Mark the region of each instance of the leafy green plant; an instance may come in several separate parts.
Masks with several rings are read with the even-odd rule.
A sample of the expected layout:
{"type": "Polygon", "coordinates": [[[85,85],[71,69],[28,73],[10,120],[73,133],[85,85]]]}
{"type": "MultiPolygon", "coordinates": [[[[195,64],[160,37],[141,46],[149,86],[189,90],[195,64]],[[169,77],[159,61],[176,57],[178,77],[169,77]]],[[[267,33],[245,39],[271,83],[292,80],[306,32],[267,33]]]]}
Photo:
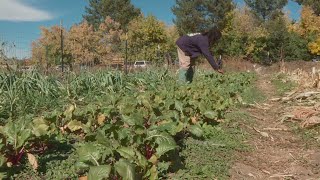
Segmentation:
{"type": "Polygon", "coordinates": [[[28,124],[24,121],[12,122],[14,121],[9,121],[6,125],[0,128],[0,133],[4,138],[4,143],[2,146],[4,153],[7,157],[10,164],[17,165],[20,161],[22,157],[22,156],[25,152],[25,149],[29,138],[31,137],[32,133],[28,126],[28,124]]]}
{"type": "MultiPolygon", "coordinates": [[[[63,80],[53,77],[47,79],[36,73],[19,75],[11,74],[3,74],[2,79],[10,79],[6,76],[14,77],[15,86],[9,83],[9,88],[0,88],[7,93],[12,89],[19,87],[25,87],[25,96],[17,90],[14,112],[18,113],[13,117],[10,109],[1,108],[1,114],[4,119],[1,133],[4,137],[4,145],[0,150],[3,155],[3,164],[13,161],[11,157],[15,158],[13,165],[16,168],[19,163],[24,170],[25,162],[20,160],[27,157],[27,153],[32,154],[32,158],[28,160],[33,166],[34,171],[38,172],[42,178],[55,176],[63,178],[85,176],[90,179],[155,179],[168,178],[167,173],[177,170],[177,163],[170,159],[180,159],[178,155],[184,138],[191,137],[197,139],[204,139],[210,136],[207,130],[220,119],[224,118],[227,110],[239,101],[241,94],[246,91],[254,78],[252,74],[243,73],[220,75],[200,70],[196,75],[194,83],[185,85],[178,84],[174,76],[168,71],[154,69],[125,76],[117,72],[98,72],[93,74],[87,73],[78,75],[70,74],[63,80]],[[72,157],[46,162],[46,153],[57,153],[51,150],[61,151],[57,147],[66,143],[73,147],[67,153],[72,157]],[[77,164],[67,173],[62,173],[63,169],[71,163],[77,164]],[[22,105],[40,109],[40,111],[30,110],[23,111],[22,105]],[[52,166],[58,164],[61,169],[52,170],[52,166]],[[53,105],[44,102],[56,101],[53,105]],[[45,160],[48,167],[42,167],[45,160]],[[12,137],[19,138],[11,141],[12,137]]],[[[6,99],[5,104],[10,103],[10,99],[6,99]]]]}

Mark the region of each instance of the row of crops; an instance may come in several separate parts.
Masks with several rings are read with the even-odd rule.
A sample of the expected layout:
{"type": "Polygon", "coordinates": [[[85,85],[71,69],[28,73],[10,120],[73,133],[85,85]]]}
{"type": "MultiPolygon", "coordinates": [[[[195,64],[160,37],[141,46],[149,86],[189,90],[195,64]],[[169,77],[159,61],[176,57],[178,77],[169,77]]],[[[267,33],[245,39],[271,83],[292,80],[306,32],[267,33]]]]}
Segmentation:
{"type": "Polygon", "coordinates": [[[104,179],[165,179],[169,173],[173,171],[174,160],[183,146],[181,139],[191,136],[195,138],[206,138],[204,131],[218,120],[223,119],[227,109],[231,107],[241,99],[241,94],[247,90],[253,80],[253,74],[241,73],[222,75],[212,72],[201,71],[196,74],[195,81],[191,84],[182,84],[176,81],[176,75],[172,72],[154,69],[125,76],[120,72],[106,71],[102,72],[77,74],[68,74],[63,77],[53,76],[44,76],[36,72],[22,74],[12,73],[0,73],[0,169],[2,177],[27,179],[27,175],[33,174],[33,178],[38,177],[45,179],[76,179],[80,177],[93,180],[104,179]],[[32,173],[22,173],[32,169],[32,173]]]}

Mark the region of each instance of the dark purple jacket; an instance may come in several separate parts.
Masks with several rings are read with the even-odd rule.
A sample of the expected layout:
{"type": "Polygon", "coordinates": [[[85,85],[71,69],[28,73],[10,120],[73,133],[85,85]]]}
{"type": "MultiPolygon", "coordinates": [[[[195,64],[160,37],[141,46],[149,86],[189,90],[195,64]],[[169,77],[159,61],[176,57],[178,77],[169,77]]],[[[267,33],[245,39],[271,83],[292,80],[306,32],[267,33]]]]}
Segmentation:
{"type": "Polygon", "coordinates": [[[215,61],[214,58],[210,52],[209,48],[209,44],[208,37],[204,35],[200,34],[192,36],[189,36],[185,35],[181,37],[176,41],[176,45],[183,51],[184,51],[185,55],[192,57],[190,58],[195,58],[202,54],[203,54],[208,61],[212,67],[213,69],[217,70],[218,68],[218,66],[215,61]]]}

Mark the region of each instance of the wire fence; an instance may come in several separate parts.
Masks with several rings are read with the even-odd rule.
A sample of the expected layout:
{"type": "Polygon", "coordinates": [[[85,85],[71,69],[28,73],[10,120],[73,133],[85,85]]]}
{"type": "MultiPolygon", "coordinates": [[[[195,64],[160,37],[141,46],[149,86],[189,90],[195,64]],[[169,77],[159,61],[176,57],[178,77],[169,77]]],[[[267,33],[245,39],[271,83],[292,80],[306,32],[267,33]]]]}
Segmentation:
{"type": "Polygon", "coordinates": [[[40,44],[42,51],[41,57],[34,57],[32,46],[32,42],[37,40],[40,36],[40,34],[34,33],[27,33],[7,34],[0,32],[0,68],[5,69],[11,68],[24,71],[25,70],[39,69],[45,73],[71,71],[95,71],[99,69],[114,69],[123,70],[126,74],[138,70],[145,69],[149,67],[170,65],[168,66],[172,67],[171,65],[176,65],[175,59],[165,56],[158,58],[162,60],[159,61],[156,64],[148,62],[148,59],[137,59],[135,54],[127,54],[130,52],[135,52],[137,49],[128,49],[127,42],[123,41],[121,47],[122,45],[122,57],[116,56],[111,58],[106,61],[109,63],[99,63],[95,62],[95,59],[90,60],[85,63],[75,64],[68,63],[68,58],[66,54],[64,54],[65,46],[65,38],[62,34],[57,41],[61,41],[61,49],[58,55],[52,56],[48,52],[48,47],[44,47],[40,44]],[[134,63],[139,60],[140,61],[146,61],[144,65],[134,63]]]}
{"type": "Polygon", "coordinates": [[[31,57],[31,43],[33,43],[25,38],[22,33],[14,36],[5,34],[4,33],[0,33],[0,50],[1,54],[0,58],[7,60],[13,59],[17,60],[21,60],[30,59],[31,57]]]}
{"type": "Polygon", "coordinates": [[[0,71],[7,70],[24,70],[26,65],[25,63],[29,61],[30,61],[32,53],[31,52],[31,44],[32,42],[28,40],[29,39],[24,36],[24,33],[19,33],[13,34],[12,32],[6,33],[0,32],[0,71]]]}

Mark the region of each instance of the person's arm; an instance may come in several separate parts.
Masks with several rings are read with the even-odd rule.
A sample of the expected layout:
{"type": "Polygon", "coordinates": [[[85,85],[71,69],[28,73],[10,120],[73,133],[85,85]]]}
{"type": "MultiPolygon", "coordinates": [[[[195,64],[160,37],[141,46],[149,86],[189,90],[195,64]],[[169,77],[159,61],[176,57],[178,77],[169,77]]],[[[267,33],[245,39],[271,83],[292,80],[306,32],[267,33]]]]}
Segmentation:
{"type": "Polygon", "coordinates": [[[219,67],[215,61],[214,58],[211,53],[209,49],[209,44],[207,43],[201,43],[200,46],[201,52],[205,57],[208,61],[214,70],[218,70],[219,68],[219,67]]]}

